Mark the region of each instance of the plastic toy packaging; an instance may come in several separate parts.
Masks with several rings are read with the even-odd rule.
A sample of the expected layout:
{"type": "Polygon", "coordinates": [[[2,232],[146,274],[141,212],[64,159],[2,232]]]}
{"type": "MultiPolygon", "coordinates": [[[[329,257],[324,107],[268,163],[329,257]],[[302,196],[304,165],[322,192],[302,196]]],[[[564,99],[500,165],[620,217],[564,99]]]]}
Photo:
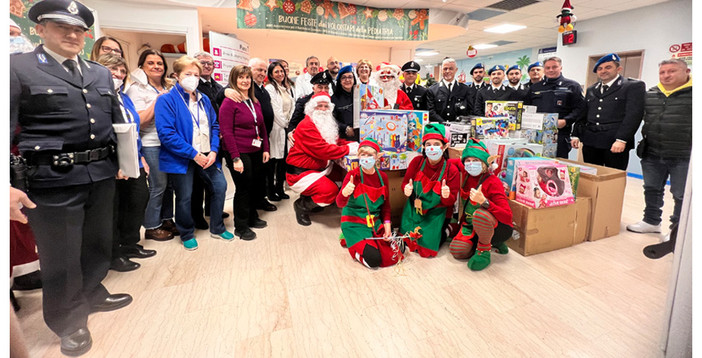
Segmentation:
{"type": "Polygon", "coordinates": [[[567,166],[556,162],[544,163],[531,163],[527,162],[518,162],[516,174],[516,201],[531,207],[536,208],[550,207],[571,204],[575,202],[574,196],[572,190],[567,166]]]}

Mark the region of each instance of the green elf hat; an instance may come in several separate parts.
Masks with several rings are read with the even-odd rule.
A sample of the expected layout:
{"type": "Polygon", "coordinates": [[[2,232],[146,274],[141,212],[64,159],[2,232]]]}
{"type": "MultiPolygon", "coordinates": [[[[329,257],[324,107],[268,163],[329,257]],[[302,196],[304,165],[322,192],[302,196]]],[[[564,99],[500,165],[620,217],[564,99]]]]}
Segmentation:
{"type": "Polygon", "coordinates": [[[435,123],[430,123],[425,126],[424,130],[424,134],[422,138],[422,143],[423,143],[430,139],[436,139],[442,141],[445,145],[448,141],[446,138],[446,129],[443,124],[435,123]]]}
{"type": "Polygon", "coordinates": [[[469,157],[474,157],[479,159],[485,163],[489,168],[490,155],[485,145],[485,144],[474,138],[470,138],[467,143],[465,148],[462,153],[461,160],[463,161],[469,157]]]}
{"type": "Polygon", "coordinates": [[[375,153],[380,153],[380,146],[376,139],[370,138],[365,138],[364,140],[360,142],[359,147],[359,148],[362,147],[366,146],[371,148],[375,150],[377,152],[375,153]]]}

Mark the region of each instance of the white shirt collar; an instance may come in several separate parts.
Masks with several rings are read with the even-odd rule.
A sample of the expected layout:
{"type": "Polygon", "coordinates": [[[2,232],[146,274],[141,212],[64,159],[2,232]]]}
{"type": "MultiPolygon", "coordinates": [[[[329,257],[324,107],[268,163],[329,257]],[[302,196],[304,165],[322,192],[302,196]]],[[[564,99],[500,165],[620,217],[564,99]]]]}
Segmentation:
{"type": "MultiPolygon", "coordinates": [[[[46,47],[47,46],[43,46],[43,50],[53,58],[61,65],[64,67],[63,62],[69,59],[69,58],[62,56],[46,47]]],[[[77,55],[72,58],[70,58],[70,59],[75,61],[77,69],[82,73],[80,63],[77,55]]]]}
{"type": "Polygon", "coordinates": [[[608,88],[612,86],[613,83],[617,81],[620,77],[620,75],[617,75],[616,77],[607,83],[606,84],[602,84],[608,86],[608,88]]]}
{"type": "Polygon", "coordinates": [[[515,86],[512,86],[511,83],[508,83],[508,86],[516,90],[520,88],[519,87],[521,86],[521,83],[519,83],[515,86]]]}
{"type": "Polygon", "coordinates": [[[502,88],[503,86],[503,84],[500,84],[500,85],[496,87],[496,86],[493,85],[495,84],[490,83],[491,88],[494,90],[498,90],[502,88]]]}
{"type": "Polygon", "coordinates": [[[454,78],[451,82],[447,82],[446,80],[442,78],[442,80],[441,80],[444,85],[444,86],[448,88],[448,84],[450,83],[454,85],[454,87],[457,82],[458,81],[454,78]]]}

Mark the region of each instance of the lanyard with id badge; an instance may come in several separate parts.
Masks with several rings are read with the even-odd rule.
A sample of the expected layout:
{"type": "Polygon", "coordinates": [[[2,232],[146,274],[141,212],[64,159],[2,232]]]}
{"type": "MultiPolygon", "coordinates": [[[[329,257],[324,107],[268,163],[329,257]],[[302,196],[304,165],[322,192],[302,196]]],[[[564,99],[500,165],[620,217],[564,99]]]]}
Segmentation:
{"type": "Polygon", "coordinates": [[[197,118],[190,109],[190,107],[183,97],[181,97],[192,118],[197,124],[198,131],[198,135],[199,153],[206,153],[210,152],[210,147],[209,136],[207,133],[203,133],[200,129],[200,103],[196,101],[197,111],[197,118]]]}
{"type": "Polygon", "coordinates": [[[255,148],[260,148],[262,143],[262,138],[260,137],[259,130],[257,124],[257,114],[255,110],[255,108],[251,99],[248,99],[244,101],[244,103],[251,112],[253,117],[254,122],[254,126],[256,133],[256,138],[252,140],[252,146],[257,147],[255,148]]]}

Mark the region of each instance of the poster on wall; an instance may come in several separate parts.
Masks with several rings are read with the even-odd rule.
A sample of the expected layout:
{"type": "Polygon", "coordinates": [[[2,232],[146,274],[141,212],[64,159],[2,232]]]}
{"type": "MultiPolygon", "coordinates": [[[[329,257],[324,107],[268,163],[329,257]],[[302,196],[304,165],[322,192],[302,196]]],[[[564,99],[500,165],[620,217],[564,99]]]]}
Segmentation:
{"type": "Polygon", "coordinates": [[[671,58],[676,58],[680,59],[684,61],[690,66],[692,65],[692,54],[693,56],[692,47],[692,42],[684,42],[682,43],[674,43],[669,46],[669,50],[671,53],[671,58]]]}
{"type": "Polygon", "coordinates": [[[275,29],[317,33],[337,36],[378,40],[409,41],[424,41],[428,39],[428,29],[429,9],[404,9],[376,8],[326,0],[238,0],[237,9],[237,25],[239,29],[275,29]]]}
{"type": "MultiPolygon", "coordinates": [[[[25,39],[29,41],[31,47],[35,47],[42,43],[42,39],[36,34],[35,26],[36,24],[27,17],[28,10],[37,2],[33,0],[10,0],[10,19],[14,21],[20,28],[25,39]]],[[[89,30],[85,32],[85,42],[84,47],[79,56],[89,59],[95,39],[96,29],[96,25],[93,25],[89,30]]],[[[24,47],[16,49],[16,52],[27,52],[30,46],[24,46],[24,47]]],[[[92,9],[90,9],[95,19],[95,24],[97,24],[97,12],[92,9]]],[[[13,52],[11,48],[11,53],[13,52]]]]}
{"type": "Polygon", "coordinates": [[[232,68],[237,65],[247,65],[250,58],[249,49],[249,44],[234,37],[210,31],[209,35],[210,51],[213,57],[214,64],[213,77],[215,81],[226,87],[229,80],[229,74],[232,68]]]}

